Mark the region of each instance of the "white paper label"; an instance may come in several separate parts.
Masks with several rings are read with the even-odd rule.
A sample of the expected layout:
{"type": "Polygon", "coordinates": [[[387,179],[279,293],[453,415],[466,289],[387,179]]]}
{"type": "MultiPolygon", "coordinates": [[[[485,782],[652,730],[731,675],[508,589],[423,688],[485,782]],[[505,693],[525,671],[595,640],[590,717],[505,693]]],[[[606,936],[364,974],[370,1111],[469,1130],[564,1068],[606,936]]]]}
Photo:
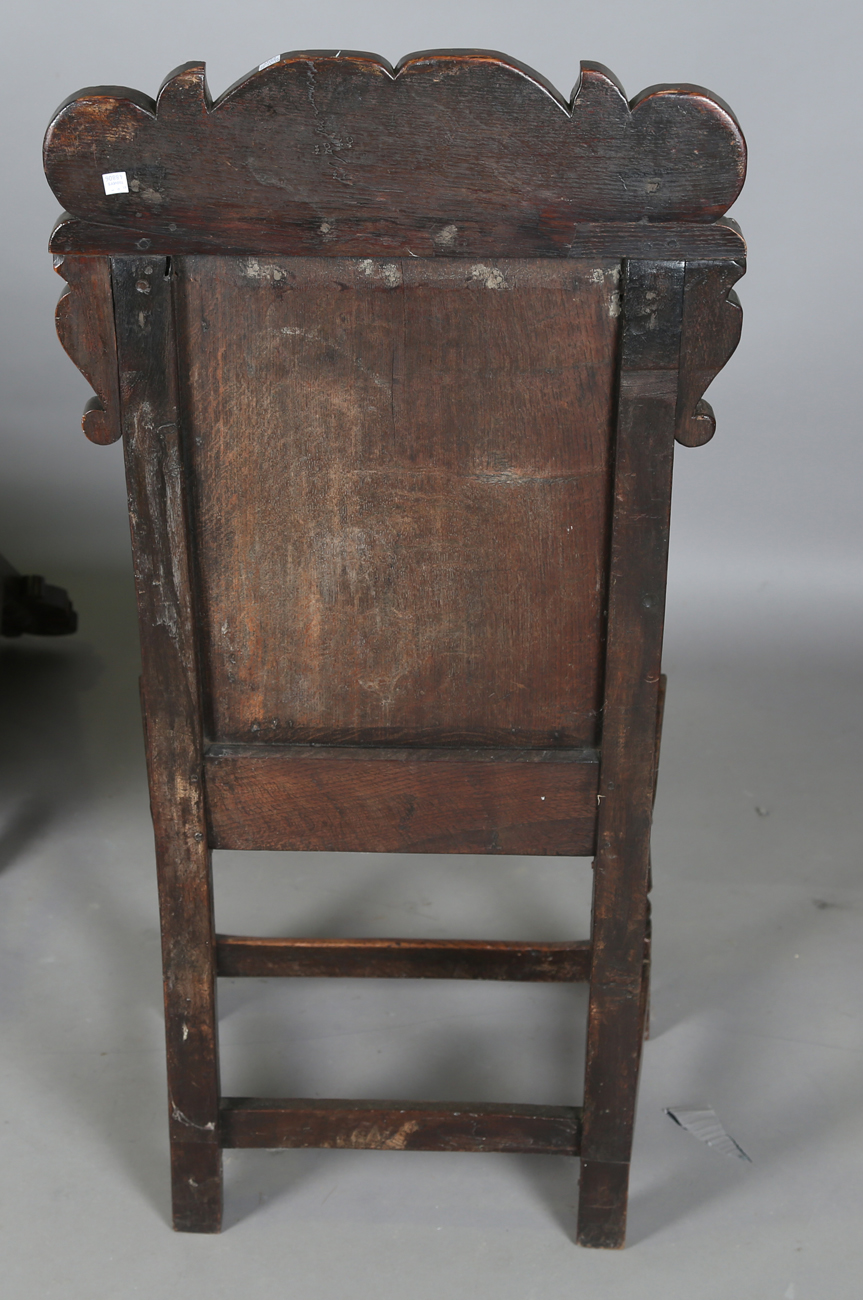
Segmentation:
{"type": "Polygon", "coordinates": [[[102,177],[104,189],[106,195],[129,193],[129,188],[126,171],[103,173],[102,177]]]}
{"type": "Polygon", "coordinates": [[[258,71],[262,71],[267,68],[281,61],[281,55],[276,55],[259,65],[258,71]]]}

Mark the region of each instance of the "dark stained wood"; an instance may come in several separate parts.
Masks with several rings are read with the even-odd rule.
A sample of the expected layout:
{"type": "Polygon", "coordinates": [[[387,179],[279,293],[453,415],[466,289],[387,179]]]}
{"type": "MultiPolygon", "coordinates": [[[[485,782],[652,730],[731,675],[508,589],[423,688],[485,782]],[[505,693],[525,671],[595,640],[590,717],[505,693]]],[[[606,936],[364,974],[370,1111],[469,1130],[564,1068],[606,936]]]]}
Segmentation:
{"type": "Polygon", "coordinates": [[[203,654],[210,685],[209,735],[222,741],[576,747],[595,744],[600,701],[619,265],[493,260],[470,262],[233,258],[181,258],[182,361],[190,423],[197,551],[203,590],[203,654]]]}
{"type": "Polygon", "coordinates": [[[113,265],[124,439],[142,654],[142,691],[151,807],[155,834],[162,929],[170,1124],[172,1151],[174,1227],[184,1231],[217,1232],[221,1221],[221,1158],[218,1129],[219,1090],[214,929],[211,874],[201,778],[201,716],[192,591],[187,549],[184,471],[181,453],[171,286],[163,259],[117,259],[113,265]]]}
{"type": "Polygon", "coordinates": [[[118,440],[121,435],[117,356],[109,258],[104,256],[55,256],[55,269],[68,284],[57,304],[55,315],[58,337],[70,357],[97,393],[86,405],[81,427],[92,442],[105,445],[118,440]]]}
{"type": "Polygon", "coordinates": [[[439,51],[410,56],[394,69],[372,54],[296,52],[240,81],[213,104],[208,96],[203,63],[185,63],[163,83],[157,101],[127,88],[97,87],[81,91],[61,106],[45,134],[44,159],[48,181],[64,208],[82,220],[141,231],[142,235],[209,236],[214,252],[226,241],[256,246],[275,229],[291,227],[305,242],[291,251],[313,254],[337,247],[342,255],[358,255],[379,238],[407,239],[416,257],[458,250],[461,237],[488,245],[501,226],[512,240],[523,231],[522,253],[567,248],[581,222],[713,222],[738,196],[745,174],[745,142],[729,108],[698,86],[653,86],[629,104],[616,78],[599,64],[583,63],[577,89],[568,104],[538,74],[503,55],[478,51],[439,51]],[[102,176],[122,171],[127,177],[128,193],[105,194],[102,176]]]}
{"type": "Polygon", "coordinates": [[[578,1242],[590,1246],[621,1246],[625,1235],[628,1168],[647,1001],[643,985],[646,967],[647,901],[652,805],[655,781],[657,728],[673,450],[684,283],[684,264],[629,262],[625,272],[610,571],[606,671],[592,930],[592,957],[584,1101],[584,1124],[578,1229],[578,1242]]]}
{"type": "Polygon", "coordinates": [[[549,982],[580,982],[589,978],[590,946],[588,942],[537,942],[419,939],[270,939],[218,935],[217,940],[217,973],[225,977],[339,977],[466,979],[549,982]]]}
{"type": "Polygon", "coordinates": [[[175,1231],[198,1233],[218,1233],[221,1227],[223,1199],[222,1148],[221,1138],[217,1130],[216,1141],[211,1141],[211,1130],[207,1130],[207,1143],[196,1140],[187,1141],[175,1135],[183,1125],[173,1124],[171,1133],[170,1156],[172,1188],[172,1225],[175,1231]]]}
{"type": "MultiPolygon", "coordinates": [[[[600,261],[622,258],[743,259],[747,248],[737,225],[728,217],[709,224],[690,222],[585,222],[575,225],[570,241],[558,247],[515,227],[498,226],[493,230],[463,229],[456,249],[433,244],[424,256],[437,258],[550,257],[600,261]]],[[[143,251],[164,255],[220,253],[235,256],[307,255],[309,242],[303,230],[290,226],[262,231],[257,237],[231,241],[222,236],[215,250],[211,238],[174,232],[144,234],[124,227],[97,225],[63,214],[52,232],[48,249],[55,254],[122,254],[134,256],[143,251]]],[[[356,250],[364,256],[418,257],[409,233],[374,230],[364,234],[356,250]]],[[[342,242],[322,243],[314,255],[324,257],[344,257],[347,250],[342,242]]]]}
{"type": "Polygon", "coordinates": [[[745,260],[718,262],[686,261],[681,352],[682,358],[676,422],[676,441],[691,447],[703,445],[714,435],[716,422],[712,408],[701,395],[730,358],[739,343],[742,326],[742,310],[733,286],[745,272],[745,260]]]}
{"type": "Polygon", "coordinates": [[[221,1134],[223,1147],[296,1148],[328,1148],[525,1153],[574,1155],[578,1153],[580,1111],[574,1107],[413,1102],[294,1099],[223,1098],[221,1114],[221,1134]]]}
{"type": "Polygon", "coordinates": [[[594,1248],[621,1249],[625,1243],[625,1236],[621,1226],[621,1206],[626,1207],[628,1193],[629,1163],[596,1162],[581,1158],[577,1244],[594,1248]]]}
{"type": "Polygon", "coordinates": [[[622,1246],[641,1043],[649,1020],[651,822],[662,722],[661,656],[673,443],[702,444],[715,426],[703,392],[737,345],[744,242],[725,212],[743,184],[746,145],[728,108],[697,86],[653,87],[629,105],[608,70],[588,63],[570,103],[523,64],[482,51],[413,55],[395,70],[369,54],[294,53],[243,80],[212,105],[200,64],[186,64],[163,85],[158,101],[112,86],[80,92],[59,109],[45,137],[46,174],[69,213],[51,236],[70,290],[57,309],[60,338],[97,392],[84,426],[97,442],[124,435],[143,656],[142,694],[162,919],[175,1227],[214,1232],[220,1225],[222,1146],[485,1150],[582,1155],[578,1239],[584,1246],[622,1246]],[[590,982],[584,1107],[219,1098],[216,976],[450,978],[590,982]],[[563,942],[215,937],[210,860],[212,847],[595,855],[591,940],[563,942]],[[124,172],[129,192],[105,195],[102,174],[124,172]]]}
{"type": "Polygon", "coordinates": [[[209,747],[204,766],[209,841],[216,849],[258,849],[590,855],[594,848],[599,766],[592,754],[574,750],[538,751],[391,749],[265,745],[209,747]]]}

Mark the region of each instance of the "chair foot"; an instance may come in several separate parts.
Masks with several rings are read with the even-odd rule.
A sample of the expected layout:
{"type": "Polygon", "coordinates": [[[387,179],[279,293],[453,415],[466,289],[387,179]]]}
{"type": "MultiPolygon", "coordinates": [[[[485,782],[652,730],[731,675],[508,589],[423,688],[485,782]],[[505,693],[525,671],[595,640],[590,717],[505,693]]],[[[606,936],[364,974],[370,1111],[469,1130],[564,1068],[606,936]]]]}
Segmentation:
{"type": "Polygon", "coordinates": [[[618,1249],[624,1247],[626,1226],[629,1173],[629,1164],[582,1160],[581,1168],[576,1241],[579,1245],[593,1248],[618,1249]]]}
{"type": "Polygon", "coordinates": [[[173,1211],[173,1228],[177,1232],[218,1233],[221,1229],[223,1196],[222,1153],[220,1147],[210,1143],[172,1142],[171,1154],[173,1211]]]}

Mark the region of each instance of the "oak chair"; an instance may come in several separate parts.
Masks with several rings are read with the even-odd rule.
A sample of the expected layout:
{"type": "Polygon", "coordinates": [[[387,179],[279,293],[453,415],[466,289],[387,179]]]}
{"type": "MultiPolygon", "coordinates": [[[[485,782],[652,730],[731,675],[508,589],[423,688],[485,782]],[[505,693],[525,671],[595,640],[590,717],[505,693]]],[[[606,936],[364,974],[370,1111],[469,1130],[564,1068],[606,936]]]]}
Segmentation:
{"type": "Polygon", "coordinates": [[[59,108],[45,139],[46,177],[66,209],[50,242],[67,289],[58,306],[59,337],[95,390],[83,428],[99,444],[124,438],[143,659],[142,695],[162,920],[174,1213],[178,1230],[218,1231],[222,1204],[221,1150],[226,1147],[341,1147],[560,1153],[581,1158],[577,1240],[592,1247],[623,1245],[635,1100],[650,981],[649,840],[661,717],[661,657],[673,440],[695,447],[713,436],[713,413],[701,394],[736,346],[742,317],[731,287],[744,271],[742,236],[724,215],[743,185],[746,146],[731,111],[698,86],[653,87],[630,104],[608,70],[586,62],[570,102],[522,64],[491,52],[438,52],[410,56],[395,69],[373,55],[306,51],[271,60],[212,103],[201,63],[183,64],[152,99],[121,87],[85,89],[59,108]],[[221,1097],[215,992],[218,976],[331,976],[590,981],[586,1066],[582,1107],[221,1097]],[[591,937],[564,943],[241,937],[214,933],[212,849],[551,854],[593,857],[591,937]]]}

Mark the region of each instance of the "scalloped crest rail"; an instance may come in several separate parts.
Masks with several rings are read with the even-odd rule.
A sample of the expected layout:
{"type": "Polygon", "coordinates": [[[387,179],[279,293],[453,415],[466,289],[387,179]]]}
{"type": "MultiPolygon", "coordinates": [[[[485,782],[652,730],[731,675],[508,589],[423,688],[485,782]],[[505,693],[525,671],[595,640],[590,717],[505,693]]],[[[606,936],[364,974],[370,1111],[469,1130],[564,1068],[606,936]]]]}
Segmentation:
{"type": "Polygon", "coordinates": [[[712,223],[722,216],[738,195],[745,175],[745,145],[730,110],[698,87],[656,87],[630,104],[608,70],[585,62],[571,105],[563,103],[535,73],[503,56],[442,54],[412,56],[396,71],[372,56],[287,55],[234,86],[214,105],[208,96],[203,64],[185,64],[164,83],[157,100],[114,87],[81,92],[58,111],[45,136],[45,173],[60,202],[81,220],[224,249],[226,241],[260,251],[261,242],[288,232],[304,244],[270,251],[360,253],[363,239],[386,240],[407,256],[455,252],[505,237],[511,242],[499,255],[562,251],[572,244],[578,224],[611,222],[712,223]],[[106,195],[101,176],[125,171],[129,192],[106,195]]]}
{"type": "Polygon", "coordinates": [[[85,89],[60,107],[45,135],[45,174],[66,210],[50,242],[67,287],[56,310],[60,340],[95,390],[83,426],[94,443],[124,439],[142,646],[142,699],[162,910],[174,1220],[180,1230],[217,1231],[221,1222],[221,1150],[241,1146],[553,1152],[581,1157],[578,1241],[591,1246],[623,1245],[635,1099],[650,984],[649,841],[662,712],[661,658],[673,443],[703,444],[716,426],[703,392],[737,346],[742,315],[732,287],[745,270],[743,237],[726,216],[745,178],[745,142],[728,107],[698,86],[654,87],[629,103],[608,70],[586,62],[570,103],[523,64],[487,51],[444,51],[411,56],[395,69],[370,54],[311,52],[281,55],[211,102],[201,63],[183,64],[152,99],[122,87],[85,89]],[[296,977],[301,975],[590,982],[583,1106],[222,1098],[218,1072],[217,977],[296,977]],[[592,938],[561,941],[216,936],[209,855],[218,848],[594,855],[592,938]]]}

